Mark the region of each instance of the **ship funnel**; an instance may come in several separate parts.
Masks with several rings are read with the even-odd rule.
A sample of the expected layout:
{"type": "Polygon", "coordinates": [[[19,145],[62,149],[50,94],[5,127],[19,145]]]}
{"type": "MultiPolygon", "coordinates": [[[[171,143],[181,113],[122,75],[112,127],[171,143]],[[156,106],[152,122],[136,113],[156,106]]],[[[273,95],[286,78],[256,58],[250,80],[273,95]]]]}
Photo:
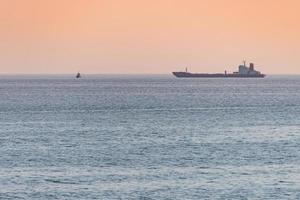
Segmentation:
{"type": "Polygon", "coordinates": [[[254,63],[250,63],[250,70],[253,71],[254,71],[254,63]]]}

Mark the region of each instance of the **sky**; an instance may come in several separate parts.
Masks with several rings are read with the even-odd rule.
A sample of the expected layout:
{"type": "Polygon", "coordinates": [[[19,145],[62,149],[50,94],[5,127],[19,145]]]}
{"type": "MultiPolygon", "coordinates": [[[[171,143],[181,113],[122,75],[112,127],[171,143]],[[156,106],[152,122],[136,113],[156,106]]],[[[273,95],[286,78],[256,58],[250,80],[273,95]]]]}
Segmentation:
{"type": "Polygon", "coordinates": [[[294,0],[0,0],[0,74],[66,74],[79,72],[87,74],[168,74],[174,71],[180,71],[186,68],[194,72],[231,72],[236,70],[238,65],[244,60],[255,63],[256,69],[268,74],[300,74],[300,0],[294,0]]]}

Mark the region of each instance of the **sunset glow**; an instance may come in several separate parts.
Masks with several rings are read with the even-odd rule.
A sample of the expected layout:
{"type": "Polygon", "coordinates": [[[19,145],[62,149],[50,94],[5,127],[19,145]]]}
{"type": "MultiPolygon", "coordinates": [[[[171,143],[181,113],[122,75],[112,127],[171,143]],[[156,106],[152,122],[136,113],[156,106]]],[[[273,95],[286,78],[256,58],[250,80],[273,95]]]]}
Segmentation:
{"type": "Polygon", "coordinates": [[[269,74],[300,74],[300,24],[300,0],[211,0],[162,0],[62,0],[0,0],[0,74],[21,73],[35,74],[40,73],[74,73],[78,71],[85,73],[105,74],[109,73],[118,74],[134,74],[138,73],[168,74],[175,70],[183,70],[187,65],[192,71],[201,72],[222,72],[226,69],[233,72],[243,59],[255,63],[262,72],[269,74]]]}

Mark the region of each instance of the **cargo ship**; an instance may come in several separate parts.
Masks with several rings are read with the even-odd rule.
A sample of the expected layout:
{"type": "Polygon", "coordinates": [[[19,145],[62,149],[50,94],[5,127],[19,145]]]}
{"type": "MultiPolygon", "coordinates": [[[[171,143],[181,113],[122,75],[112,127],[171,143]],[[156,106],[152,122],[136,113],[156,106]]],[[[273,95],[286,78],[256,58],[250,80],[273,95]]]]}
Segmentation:
{"type": "Polygon", "coordinates": [[[246,65],[246,64],[245,60],[243,65],[239,65],[239,69],[238,72],[229,73],[228,74],[226,70],[224,73],[212,73],[214,74],[206,73],[192,73],[188,72],[187,68],[186,68],[185,72],[173,72],[173,75],[180,78],[263,78],[267,75],[261,73],[261,72],[255,70],[254,68],[254,64],[252,63],[251,62],[248,68],[246,65]]]}

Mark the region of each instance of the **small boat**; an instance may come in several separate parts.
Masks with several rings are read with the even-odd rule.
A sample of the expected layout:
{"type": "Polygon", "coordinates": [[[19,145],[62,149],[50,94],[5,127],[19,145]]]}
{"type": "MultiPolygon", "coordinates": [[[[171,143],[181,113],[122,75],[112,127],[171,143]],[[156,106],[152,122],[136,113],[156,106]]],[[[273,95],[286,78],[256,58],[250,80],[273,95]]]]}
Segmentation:
{"type": "Polygon", "coordinates": [[[81,74],[78,72],[76,76],[76,78],[81,78],[81,74]]]}

